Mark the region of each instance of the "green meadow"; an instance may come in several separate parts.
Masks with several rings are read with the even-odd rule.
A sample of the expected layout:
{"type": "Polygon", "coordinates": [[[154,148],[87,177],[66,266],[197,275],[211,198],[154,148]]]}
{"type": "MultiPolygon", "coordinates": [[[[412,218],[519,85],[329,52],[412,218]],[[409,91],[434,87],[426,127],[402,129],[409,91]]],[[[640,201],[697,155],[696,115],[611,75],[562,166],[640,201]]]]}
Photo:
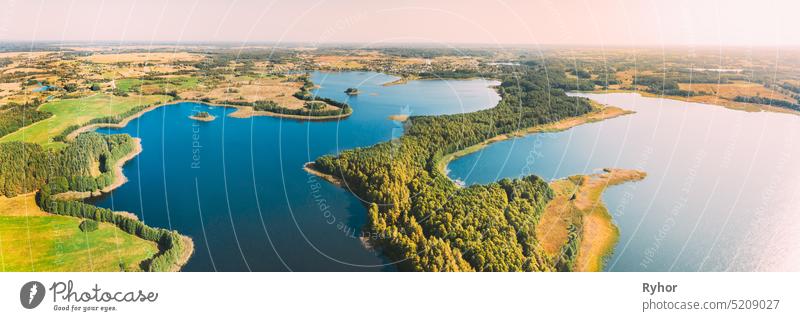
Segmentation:
{"type": "Polygon", "coordinates": [[[138,106],[154,104],[158,102],[166,102],[170,100],[171,96],[161,95],[131,96],[127,97],[114,96],[103,94],[97,94],[76,99],[67,99],[48,102],[40,106],[38,110],[50,112],[53,116],[20,129],[0,138],[0,143],[14,141],[37,143],[49,148],[63,147],[63,143],[51,140],[70,126],[82,125],[95,118],[120,115],[138,106]]]}
{"type": "Polygon", "coordinates": [[[190,90],[196,88],[199,83],[199,79],[196,77],[174,77],[172,78],[146,79],[130,78],[120,79],[115,81],[116,87],[120,92],[138,92],[144,94],[151,94],[157,92],[165,92],[173,90],[180,91],[190,90]]]}
{"type": "Polygon", "coordinates": [[[139,263],[153,256],[158,250],[155,243],[143,240],[125,232],[108,223],[101,223],[98,230],[90,232],[83,232],[79,229],[80,219],[72,217],[51,215],[33,216],[4,216],[0,215],[0,271],[120,271],[123,267],[127,270],[139,270],[139,263]]]}

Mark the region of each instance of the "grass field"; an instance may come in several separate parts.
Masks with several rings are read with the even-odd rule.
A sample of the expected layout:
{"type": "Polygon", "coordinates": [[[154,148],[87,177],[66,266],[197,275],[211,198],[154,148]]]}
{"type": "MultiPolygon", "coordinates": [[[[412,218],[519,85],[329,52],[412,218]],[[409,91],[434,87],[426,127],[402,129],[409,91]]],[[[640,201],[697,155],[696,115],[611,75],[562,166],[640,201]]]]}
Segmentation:
{"type": "Polygon", "coordinates": [[[39,107],[40,110],[53,113],[52,117],[35,123],[0,138],[0,142],[19,141],[38,143],[50,148],[62,146],[63,143],[51,141],[53,137],[58,135],[71,125],[81,125],[95,118],[118,115],[130,110],[137,106],[153,104],[159,102],[168,102],[172,97],[161,95],[120,97],[100,94],[77,99],[60,100],[46,103],[39,107]]]}
{"type": "Polygon", "coordinates": [[[129,78],[116,80],[116,85],[118,90],[125,92],[137,91],[143,94],[152,94],[157,92],[172,91],[170,90],[184,91],[196,88],[199,83],[199,79],[196,77],[175,77],[173,78],[165,78],[157,80],[144,80],[136,78],[129,78]]]}
{"type": "Polygon", "coordinates": [[[170,63],[178,61],[198,61],[203,59],[204,55],[184,52],[154,52],[150,53],[146,52],[139,52],[135,53],[96,54],[81,59],[94,63],[108,64],[119,63],[147,63],[151,64],[160,63],[170,63]]]}
{"type": "Polygon", "coordinates": [[[71,217],[54,215],[40,211],[33,201],[33,193],[10,198],[0,197],[0,271],[119,271],[121,262],[128,270],[139,270],[139,263],[144,260],[153,256],[158,250],[155,243],[143,240],[127,233],[108,223],[101,223],[98,230],[86,234],[79,229],[80,219],[71,217]],[[27,217],[25,212],[19,209],[27,209],[27,217]]]}

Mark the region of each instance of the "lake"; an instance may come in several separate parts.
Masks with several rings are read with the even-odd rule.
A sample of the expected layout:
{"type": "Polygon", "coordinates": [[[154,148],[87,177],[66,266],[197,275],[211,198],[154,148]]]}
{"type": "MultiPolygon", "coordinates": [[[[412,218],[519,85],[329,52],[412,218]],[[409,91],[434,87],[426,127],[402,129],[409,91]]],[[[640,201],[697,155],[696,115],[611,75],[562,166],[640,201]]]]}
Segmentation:
{"type": "Polygon", "coordinates": [[[777,113],[751,113],[727,109],[719,106],[640,96],[632,93],[588,94],[573,94],[634,111],[632,115],[580,126],[563,132],[536,134],[493,144],[478,152],[453,161],[449,166],[449,176],[469,184],[493,182],[501,178],[536,174],[548,180],[579,174],[596,172],[605,167],[640,169],[649,173],[645,180],[608,188],[603,197],[620,231],[620,240],[604,268],[611,271],[800,271],[800,221],[797,216],[800,203],[800,146],[800,116],[777,113]]]}
{"type": "Polygon", "coordinates": [[[111,193],[91,200],[95,205],[134,213],[149,225],[172,229],[194,238],[195,252],[183,271],[390,271],[396,268],[378,253],[365,248],[359,239],[361,226],[365,223],[366,209],[353,194],[305,173],[302,166],[320,156],[358,147],[369,146],[402,135],[402,123],[387,119],[394,114],[429,115],[463,113],[494,107],[500,98],[490,87],[499,84],[493,81],[479,80],[446,81],[440,80],[411,81],[404,85],[381,86],[397,77],[372,72],[316,73],[311,78],[319,86],[318,95],[349,103],[354,111],[351,117],[338,121],[311,122],[269,117],[237,118],[223,117],[234,110],[193,103],[182,103],[166,106],[147,113],[120,129],[100,129],[101,133],[126,133],[142,139],[143,152],[123,167],[129,181],[111,193]],[[187,118],[197,111],[205,111],[217,117],[213,122],[198,122],[187,118]],[[349,87],[357,87],[361,94],[349,97],[343,92],[349,87]]]}

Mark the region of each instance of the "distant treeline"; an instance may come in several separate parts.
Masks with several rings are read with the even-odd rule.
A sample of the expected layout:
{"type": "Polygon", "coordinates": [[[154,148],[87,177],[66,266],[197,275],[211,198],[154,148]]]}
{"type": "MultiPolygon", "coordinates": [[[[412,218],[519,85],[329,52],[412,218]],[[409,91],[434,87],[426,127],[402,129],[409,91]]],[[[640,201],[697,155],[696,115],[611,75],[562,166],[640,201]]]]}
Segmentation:
{"type": "Polygon", "coordinates": [[[740,102],[757,104],[773,106],[791,109],[800,111],[800,104],[787,101],[779,99],[774,99],[758,96],[751,96],[753,97],[745,96],[736,96],[733,101],[740,102]]]}

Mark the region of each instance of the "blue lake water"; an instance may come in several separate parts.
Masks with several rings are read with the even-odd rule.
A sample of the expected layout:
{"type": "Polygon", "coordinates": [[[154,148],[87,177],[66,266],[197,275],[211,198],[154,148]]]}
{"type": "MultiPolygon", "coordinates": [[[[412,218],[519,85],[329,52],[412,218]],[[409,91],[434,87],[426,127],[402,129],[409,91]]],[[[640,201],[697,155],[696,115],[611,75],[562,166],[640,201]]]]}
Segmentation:
{"type": "Polygon", "coordinates": [[[414,81],[398,86],[380,86],[396,78],[378,73],[348,72],[344,73],[313,73],[312,78],[320,87],[317,91],[320,96],[348,102],[354,109],[353,115],[341,121],[309,122],[269,117],[237,118],[223,117],[234,110],[192,103],[175,104],[149,112],[121,129],[100,129],[101,133],[127,133],[142,139],[143,153],[125,165],[124,172],[130,181],[111,193],[92,200],[96,205],[135,213],[149,225],[173,229],[194,238],[195,252],[184,271],[345,271],[394,270],[394,266],[379,254],[364,248],[358,237],[366,216],[366,209],[352,194],[306,173],[301,167],[320,156],[358,147],[368,146],[402,135],[402,124],[388,119],[393,114],[429,115],[462,113],[493,107],[500,97],[489,87],[498,83],[484,80],[447,81],[414,81]],[[208,112],[218,118],[211,122],[197,122],[187,118],[198,110],[208,112]],[[361,95],[349,97],[343,91],[349,87],[358,87],[361,95]]]}
{"type": "Polygon", "coordinates": [[[49,86],[41,86],[37,88],[32,90],[34,92],[42,92],[47,90],[51,87],[49,86]]]}
{"type": "Polygon", "coordinates": [[[749,113],[727,109],[717,106],[640,96],[636,94],[615,93],[611,94],[576,94],[604,103],[635,111],[635,114],[581,126],[563,132],[537,134],[496,143],[478,152],[453,161],[449,167],[449,176],[469,184],[493,182],[501,178],[536,174],[550,180],[576,174],[595,172],[604,167],[632,168],[647,171],[646,180],[608,188],[603,198],[620,230],[620,240],[604,268],[613,271],[800,271],[800,173],[800,141],[800,117],[781,113],[749,113]]]}

